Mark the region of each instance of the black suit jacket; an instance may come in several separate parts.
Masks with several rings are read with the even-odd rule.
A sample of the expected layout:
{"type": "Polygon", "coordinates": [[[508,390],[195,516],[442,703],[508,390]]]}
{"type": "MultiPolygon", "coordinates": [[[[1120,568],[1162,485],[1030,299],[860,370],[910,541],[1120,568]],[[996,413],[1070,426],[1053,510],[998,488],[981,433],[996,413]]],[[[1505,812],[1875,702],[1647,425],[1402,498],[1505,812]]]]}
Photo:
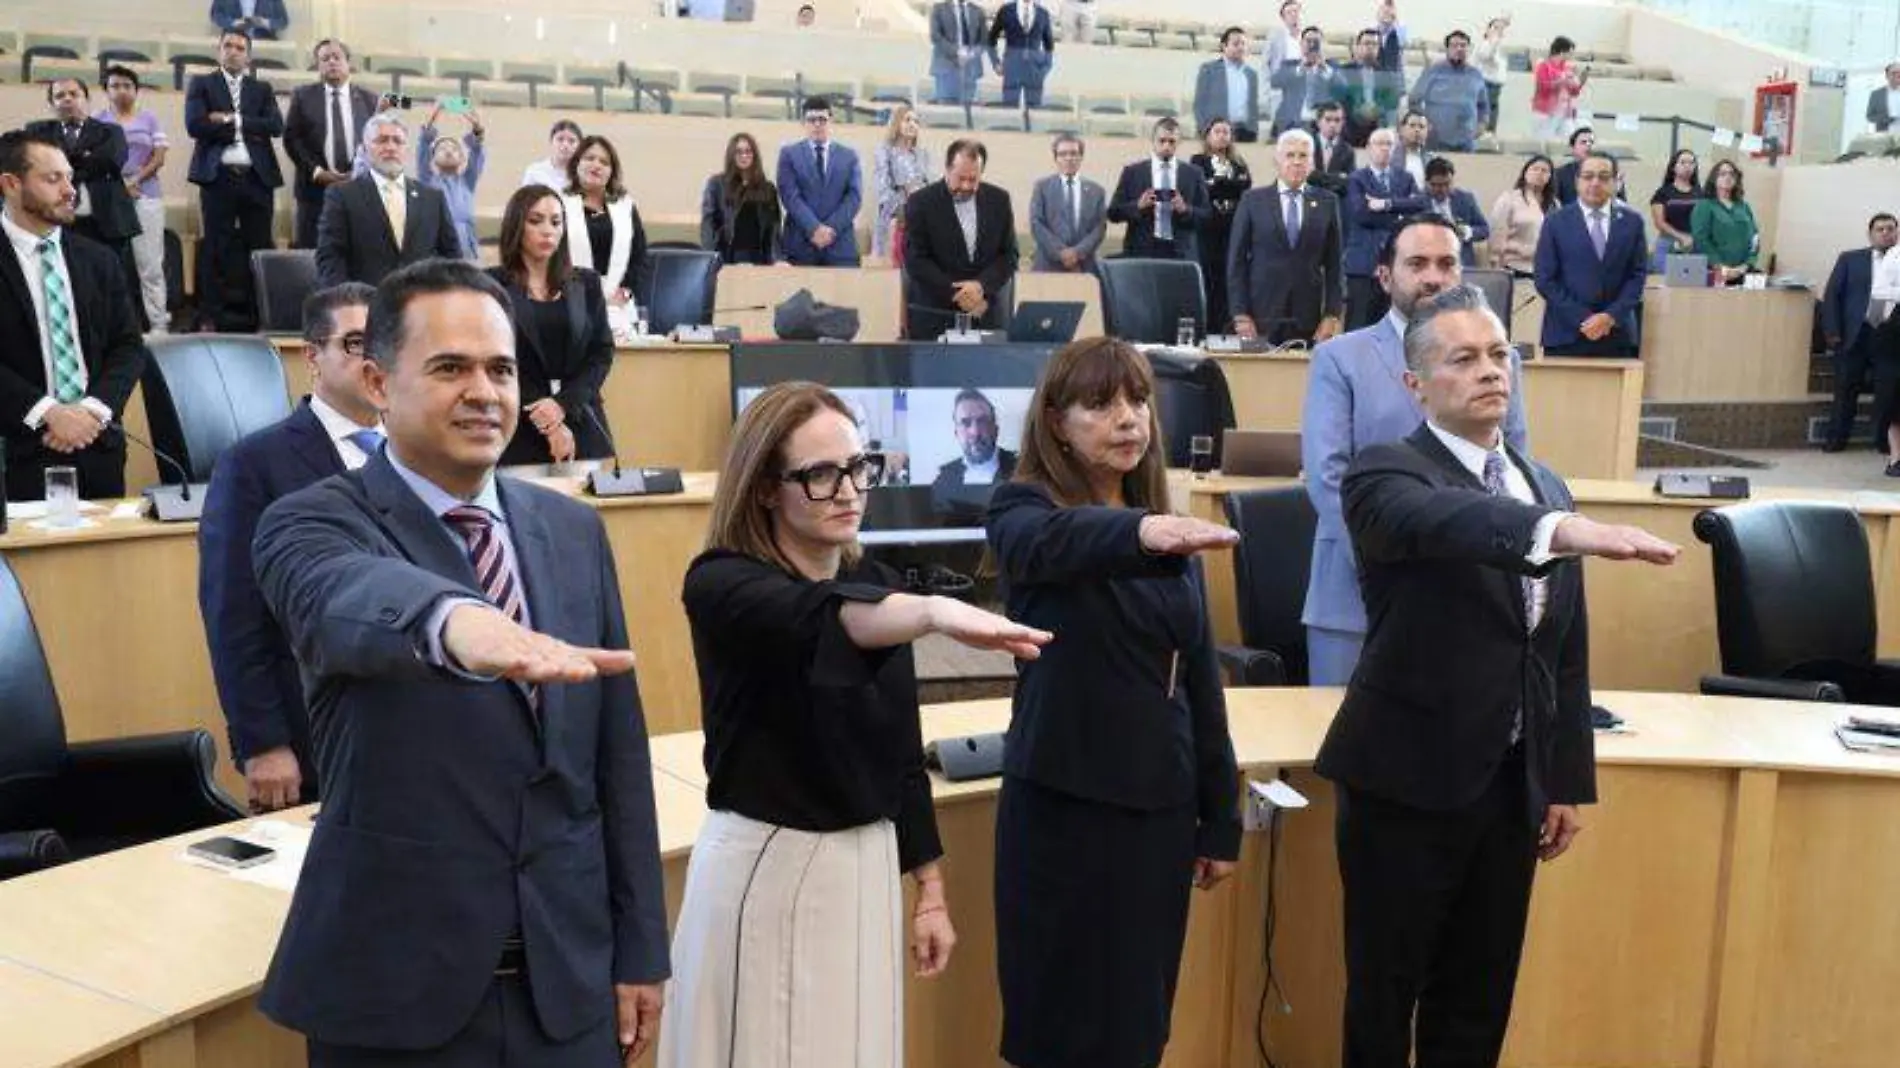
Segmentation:
{"type": "MultiPolygon", "coordinates": [[[[561,295],[566,311],[566,330],[552,345],[534,326],[533,304],[526,289],[500,267],[488,268],[488,273],[510,293],[515,329],[521,408],[552,396],[566,413],[566,425],[574,434],[579,458],[604,458],[614,452],[600,393],[614,361],[614,344],[599,276],[591,270],[577,267],[561,295]],[[558,380],[558,392],[551,387],[558,380]]],[[[501,461],[503,465],[550,463],[552,457],[546,440],[524,414],[501,461]]]]}
{"type": "Polygon", "coordinates": [[[1343,134],[1338,140],[1330,156],[1322,160],[1323,151],[1317,133],[1315,133],[1315,154],[1312,173],[1308,176],[1308,183],[1326,190],[1343,202],[1350,176],[1356,168],[1356,153],[1343,134]]]}
{"type": "MultiPolygon", "coordinates": [[[[669,975],[666,919],[647,735],[634,675],[539,687],[536,705],[513,683],[464,680],[428,664],[426,624],[444,597],[482,597],[464,544],[403,481],[383,452],[358,471],[331,478],[281,499],[264,513],[255,545],[256,570],[268,607],[284,627],[301,666],[325,791],[324,805],[259,1002],[269,1018],[322,1042],[410,1051],[443,1045],[468,1023],[490,988],[505,939],[518,930],[525,941],[528,984],[541,1028],[563,1042],[610,1018],[614,983],[656,983],[669,975]]],[[[595,510],[551,491],[503,477],[498,488],[534,628],[575,645],[626,649],[628,639],[611,548],[595,510]]]]}
{"type": "Polygon", "coordinates": [[[1199,229],[1209,223],[1213,216],[1212,205],[1203,173],[1188,160],[1177,156],[1173,170],[1175,185],[1190,209],[1174,216],[1172,246],[1163,246],[1154,237],[1154,212],[1167,205],[1158,199],[1156,207],[1143,210],[1137,206],[1141,195],[1154,187],[1151,159],[1147,158],[1125,166],[1110,201],[1107,214],[1109,221],[1127,223],[1123,248],[1125,256],[1188,259],[1197,259],[1199,229]]]}
{"type": "Polygon", "coordinates": [[[1316,760],[1316,771],[1330,779],[1417,809],[1446,810],[1465,806],[1482,795],[1508,753],[1515,715],[1522,709],[1530,819],[1541,820],[1547,803],[1584,804],[1596,800],[1582,561],[1563,557],[1535,570],[1526,561],[1536,523],[1551,511],[1570,511],[1574,505],[1565,484],[1544,466],[1512,453],[1542,503],[1535,506],[1492,495],[1423,424],[1402,442],[1368,447],[1359,453],[1342,483],[1343,510],[1360,566],[1369,629],[1358,666],[1316,760]],[[1520,577],[1534,574],[1546,578],[1547,605],[1537,630],[1528,632],[1520,577]]]}
{"type": "Polygon", "coordinates": [[[254,6],[255,16],[268,22],[268,27],[260,27],[253,23],[238,27],[243,20],[242,7],[238,0],[212,0],[209,15],[210,20],[223,31],[236,27],[244,30],[255,38],[275,39],[286,30],[289,20],[283,0],[258,0],[254,6]]]}
{"type": "Polygon", "coordinates": [[[1242,197],[1236,213],[1228,252],[1227,279],[1229,308],[1233,316],[1250,315],[1264,337],[1278,324],[1290,324],[1296,336],[1311,338],[1321,318],[1340,315],[1344,301],[1343,240],[1338,202],[1332,194],[1309,183],[1302,189],[1300,231],[1296,244],[1288,242],[1279,183],[1252,189],[1242,197]]]}
{"type": "MultiPolygon", "coordinates": [[[[318,168],[331,168],[324,155],[329,102],[327,86],[319,82],[294,89],[285,118],[283,146],[295,169],[295,196],[306,199],[321,198],[325,190],[314,182],[313,175],[318,168]]],[[[376,113],[378,100],[376,93],[352,84],[348,89],[352,112],[349,119],[356,127],[351,143],[360,145],[363,124],[376,113]]],[[[344,173],[348,174],[351,161],[346,161],[344,173]]]]}
{"type": "Polygon", "coordinates": [[[62,123],[57,120],[42,120],[27,125],[26,133],[61,145],[73,170],[73,183],[85,189],[91,208],[90,220],[97,236],[108,241],[125,240],[142,232],[133,199],[125,188],[124,169],[128,148],[121,126],[86,118],[70,148],[66,146],[62,123]]]}
{"type": "Polygon", "coordinates": [[[1008,482],[1014,475],[1018,460],[1016,452],[998,447],[997,452],[997,472],[993,483],[965,486],[966,463],[961,457],[942,465],[931,485],[931,500],[934,513],[970,520],[982,520],[995,487],[1008,482]]]}
{"type": "MultiPolygon", "coordinates": [[[[148,357],[121,263],[111,249],[66,230],[60,238],[72,286],[81,352],[88,377],[87,394],[111,408],[115,422],[90,448],[123,450],[124,440],[117,426],[148,357]]],[[[9,460],[36,451],[41,435],[24,424],[25,416],[52,390],[43,361],[39,319],[27,281],[10,244],[0,241],[0,360],[0,433],[7,443],[9,460]]]]}
{"type": "MultiPolygon", "coordinates": [[[[228,85],[221,70],[194,76],[187,86],[185,120],[188,134],[195,140],[189,170],[189,180],[195,184],[210,185],[218,181],[222,170],[221,155],[236,141],[237,129],[230,123],[211,123],[208,115],[234,112],[228,85]]],[[[272,140],[284,134],[284,121],[271,86],[253,74],[246,74],[240,85],[241,100],[235,111],[241,118],[242,133],[257,177],[269,188],[275,189],[284,183],[272,140]]]]}
{"type": "Polygon", "coordinates": [[[954,321],[953,284],[970,280],[979,281],[990,307],[979,323],[987,328],[1004,321],[1007,312],[998,297],[1015,275],[1020,258],[1009,195],[998,187],[980,183],[975,196],[977,215],[976,254],[970,254],[948,185],[938,180],[908,197],[905,206],[906,253],[903,266],[909,285],[906,335],[913,339],[934,339],[950,328],[954,321]]]}
{"type": "Polygon", "coordinates": [[[1873,253],[1870,246],[1839,254],[1826,284],[1820,304],[1824,336],[1829,339],[1840,338],[1839,348],[1844,349],[1853,346],[1863,329],[1871,331],[1866,322],[1873,281],[1873,253]]]}
{"type": "Polygon", "coordinates": [[[403,241],[398,249],[375,179],[366,175],[328,188],[319,222],[316,263],[320,285],[330,287],[350,280],[375,285],[397,269],[431,258],[460,259],[463,250],[443,192],[405,177],[407,196],[403,241]]]}
{"type": "Polygon", "coordinates": [[[280,498],[346,470],[336,448],[306,399],[289,417],[238,442],[219,457],[206,495],[199,530],[199,601],[219,700],[228,727],[232,757],[240,770],[247,759],[274,748],[289,746],[299,761],[306,797],[317,797],[318,772],[311,750],[309,725],[296,660],[258,585],[252,562],[252,542],[264,510],[280,498]]]}

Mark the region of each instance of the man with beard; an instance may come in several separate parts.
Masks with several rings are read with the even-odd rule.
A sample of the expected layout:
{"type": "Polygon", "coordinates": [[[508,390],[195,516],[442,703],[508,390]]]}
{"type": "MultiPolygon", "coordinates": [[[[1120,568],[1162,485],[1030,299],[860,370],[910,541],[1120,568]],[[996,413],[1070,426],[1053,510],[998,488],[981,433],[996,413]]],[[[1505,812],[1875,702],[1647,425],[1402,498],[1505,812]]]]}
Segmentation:
{"type": "Polygon", "coordinates": [[[353,281],[375,285],[394,270],[431,258],[460,258],[460,240],[443,193],[405,176],[404,165],[410,151],[408,130],[399,117],[386,111],[368,119],[363,133],[372,173],[330,187],[325,194],[325,204],[318,228],[316,261],[320,285],[330,287],[353,281]]]}
{"type": "Polygon", "coordinates": [[[942,465],[931,487],[933,510],[940,514],[980,518],[987,506],[991,488],[1012,478],[1017,464],[1017,453],[998,447],[998,421],[994,404],[979,389],[967,388],[958,393],[953,404],[953,427],[961,452],[961,458],[942,465]]]}
{"type": "Polygon", "coordinates": [[[0,222],[10,254],[0,254],[0,290],[12,299],[0,301],[0,438],[4,439],[6,500],[41,499],[47,466],[71,466],[77,470],[80,494],[91,499],[124,496],[125,442],[117,424],[148,357],[121,265],[107,248],[67,231],[76,217],[73,172],[59,145],[16,131],[0,136],[0,192],[6,207],[0,222]]]}
{"type": "MultiPolygon", "coordinates": [[[[1339,487],[1356,454],[1372,445],[1399,441],[1418,429],[1425,415],[1404,384],[1403,334],[1418,302],[1462,283],[1461,241],[1451,222],[1436,213],[1409,217],[1398,228],[1380,256],[1376,277],[1392,303],[1383,319],[1315,347],[1302,416],[1302,463],[1307,490],[1318,516],[1308,590],[1302,620],[1307,629],[1309,685],[1342,686],[1350,679],[1368,628],[1356,560],[1342,513],[1339,487]]],[[[1514,450],[1525,451],[1527,438],[1518,359],[1513,352],[1511,404],[1502,426],[1505,439],[1514,450]]]]}

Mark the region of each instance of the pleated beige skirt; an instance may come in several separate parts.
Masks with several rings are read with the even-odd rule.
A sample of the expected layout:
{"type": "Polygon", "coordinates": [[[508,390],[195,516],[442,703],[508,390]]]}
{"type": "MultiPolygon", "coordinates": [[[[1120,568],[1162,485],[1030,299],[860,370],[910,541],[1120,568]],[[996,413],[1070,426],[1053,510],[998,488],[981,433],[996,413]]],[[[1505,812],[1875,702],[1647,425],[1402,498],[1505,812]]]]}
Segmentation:
{"type": "Polygon", "coordinates": [[[661,1030],[658,1068],[898,1068],[902,1062],[902,904],[894,828],[888,820],[842,832],[814,833],[773,826],[727,812],[710,812],[692,853],[673,945],[673,969],[661,1030]]]}

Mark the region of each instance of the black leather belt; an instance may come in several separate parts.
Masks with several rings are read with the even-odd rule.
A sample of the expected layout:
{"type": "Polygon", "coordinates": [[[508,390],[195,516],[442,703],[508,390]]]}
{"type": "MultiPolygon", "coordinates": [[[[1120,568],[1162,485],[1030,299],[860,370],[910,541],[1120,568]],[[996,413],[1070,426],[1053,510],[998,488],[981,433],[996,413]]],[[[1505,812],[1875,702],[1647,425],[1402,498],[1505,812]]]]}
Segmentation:
{"type": "Polygon", "coordinates": [[[523,975],[528,968],[524,942],[515,938],[505,940],[493,974],[499,977],[509,977],[523,975]]]}

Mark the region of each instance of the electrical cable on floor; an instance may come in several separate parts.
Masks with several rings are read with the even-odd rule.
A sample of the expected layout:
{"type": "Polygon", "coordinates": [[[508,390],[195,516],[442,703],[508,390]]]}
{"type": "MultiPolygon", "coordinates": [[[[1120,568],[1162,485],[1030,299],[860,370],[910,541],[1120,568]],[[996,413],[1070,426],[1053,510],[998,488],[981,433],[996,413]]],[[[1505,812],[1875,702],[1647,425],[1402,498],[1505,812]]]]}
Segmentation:
{"type": "Polygon", "coordinates": [[[1273,950],[1277,925],[1277,866],[1282,826],[1283,811],[1276,806],[1270,812],[1268,826],[1268,848],[1265,905],[1263,924],[1263,950],[1265,973],[1256,1019],[1256,1044],[1261,1063],[1267,1068],[1280,1068],[1267,1049],[1265,1025],[1269,998],[1277,994],[1278,1006],[1283,1014],[1290,1013],[1291,1007],[1279,982],[1274,963],[1273,950]]]}

